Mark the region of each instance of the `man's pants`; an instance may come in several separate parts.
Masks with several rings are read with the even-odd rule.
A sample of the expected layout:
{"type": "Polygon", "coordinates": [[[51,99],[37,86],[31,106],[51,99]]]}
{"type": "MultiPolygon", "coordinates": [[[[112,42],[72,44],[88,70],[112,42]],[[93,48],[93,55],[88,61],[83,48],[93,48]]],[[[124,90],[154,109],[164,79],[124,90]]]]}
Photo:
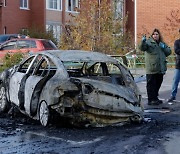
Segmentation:
{"type": "Polygon", "coordinates": [[[163,81],[163,74],[146,74],[147,86],[146,84],[148,99],[148,101],[153,101],[158,100],[159,90],[163,81]]]}
{"type": "Polygon", "coordinates": [[[180,69],[176,69],[175,68],[173,81],[172,88],[171,96],[175,98],[177,93],[179,81],[180,81],[180,69]]]}

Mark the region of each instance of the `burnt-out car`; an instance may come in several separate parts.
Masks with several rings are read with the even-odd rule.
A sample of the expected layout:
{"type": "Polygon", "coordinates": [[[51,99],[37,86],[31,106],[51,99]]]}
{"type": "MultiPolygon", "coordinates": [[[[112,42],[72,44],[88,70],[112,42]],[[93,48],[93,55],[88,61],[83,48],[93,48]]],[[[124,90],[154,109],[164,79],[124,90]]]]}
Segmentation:
{"type": "Polygon", "coordinates": [[[129,70],[113,58],[101,53],[95,52],[72,50],[65,51],[59,50],[50,50],[32,55],[21,63],[1,73],[0,78],[0,111],[3,112],[7,111],[12,106],[16,106],[23,113],[34,119],[39,120],[43,126],[47,126],[49,123],[52,115],[57,114],[64,119],[64,118],[72,124],[78,125],[79,124],[94,126],[104,126],[134,120],[141,120],[143,109],[141,102],[141,94],[129,70]]]}

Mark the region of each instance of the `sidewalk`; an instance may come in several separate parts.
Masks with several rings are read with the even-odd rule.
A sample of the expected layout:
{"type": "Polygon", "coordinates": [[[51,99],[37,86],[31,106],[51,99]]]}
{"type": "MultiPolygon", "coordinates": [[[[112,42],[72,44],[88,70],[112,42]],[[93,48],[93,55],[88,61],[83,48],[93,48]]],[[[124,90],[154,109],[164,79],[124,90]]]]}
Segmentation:
{"type": "MultiPolygon", "coordinates": [[[[167,103],[167,99],[169,98],[171,94],[171,90],[172,84],[174,73],[174,69],[168,69],[164,77],[164,79],[161,87],[159,93],[159,99],[160,99],[164,102],[163,105],[155,106],[158,107],[165,107],[169,106],[167,107],[174,105],[176,103],[180,104],[180,86],[179,84],[178,92],[176,97],[176,101],[171,103],[167,103]]],[[[152,106],[147,105],[147,98],[146,85],[145,70],[143,69],[136,69],[136,74],[134,74],[134,70],[131,70],[131,72],[133,75],[135,79],[135,81],[138,81],[137,84],[142,94],[143,101],[145,109],[147,108],[151,108],[152,106]]]]}

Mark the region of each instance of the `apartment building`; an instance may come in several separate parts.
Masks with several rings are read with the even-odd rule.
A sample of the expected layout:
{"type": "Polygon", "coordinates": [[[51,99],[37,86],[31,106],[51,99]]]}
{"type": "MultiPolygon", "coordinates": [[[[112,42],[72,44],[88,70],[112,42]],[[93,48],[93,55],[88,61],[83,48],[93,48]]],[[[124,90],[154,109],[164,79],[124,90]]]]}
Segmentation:
{"type": "MultiPolygon", "coordinates": [[[[78,15],[77,8],[81,7],[80,6],[79,0],[0,0],[0,34],[13,33],[17,33],[21,30],[29,28],[34,25],[42,28],[43,29],[51,30],[54,32],[54,36],[58,39],[63,29],[63,27],[71,20],[71,16],[78,15]]],[[[147,1],[141,0],[109,0],[109,2],[115,2],[117,6],[116,7],[116,11],[120,12],[123,16],[128,15],[128,20],[126,28],[131,31],[134,36],[135,43],[139,43],[138,42],[141,36],[141,34],[149,32],[149,33],[155,28],[159,28],[163,32],[164,25],[167,21],[166,17],[170,15],[172,10],[180,10],[180,0],[145,0],[147,1]]],[[[97,0],[100,4],[102,0],[97,0]]]]}
{"type": "MultiPolygon", "coordinates": [[[[54,36],[58,39],[60,36],[66,24],[68,24],[72,17],[72,15],[74,16],[78,15],[77,8],[80,8],[80,0],[0,0],[0,34],[17,33],[18,33],[22,30],[24,30],[34,26],[39,27],[43,29],[50,30],[54,32],[54,36]]],[[[128,17],[129,21],[126,27],[134,31],[134,5],[132,0],[115,0],[117,4],[116,11],[124,16],[128,13],[129,19],[128,17]]],[[[97,0],[99,4],[100,6],[101,4],[101,0],[97,0]]],[[[109,2],[112,2],[113,0],[109,0],[109,2]]]]}
{"type": "Polygon", "coordinates": [[[78,15],[77,9],[80,8],[80,4],[79,0],[46,0],[46,9],[45,7],[46,13],[46,20],[45,18],[46,26],[46,30],[50,31],[49,30],[53,31],[54,37],[58,39],[59,39],[62,32],[66,24],[68,24],[72,17],[73,16],[78,15]]]}
{"type": "MultiPolygon", "coordinates": [[[[56,2],[52,0],[46,0],[46,30],[53,30],[54,33],[56,38],[59,38],[60,34],[61,34],[65,27],[65,25],[69,24],[72,18],[72,16],[77,16],[79,12],[77,10],[82,8],[83,7],[88,7],[86,6],[82,6],[80,2],[80,0],[56,0],[56,2]]],[[[109,3],[106,4],[109,5],[113,3],[115,3],[116,7],[116,12],[117,14],[121,14],[123,18],[128,12],[128,17],[129,15],[128,21],[127,28],[131,30],[134,35],[134,4],[131,0],[125,1],[127,0],[108,0],[109,3]]],[[[97,1],[100,6],[101,4],[101,0],[94,0],[92,1],[97,1]]]]}

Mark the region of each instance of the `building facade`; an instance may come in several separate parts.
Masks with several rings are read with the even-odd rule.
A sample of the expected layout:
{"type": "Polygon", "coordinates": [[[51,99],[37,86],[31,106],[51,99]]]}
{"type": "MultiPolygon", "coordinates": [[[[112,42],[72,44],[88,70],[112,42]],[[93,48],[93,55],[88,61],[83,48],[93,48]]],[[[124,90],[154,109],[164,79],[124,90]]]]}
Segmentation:
{"type": "MultiPolygon", "coordinates": [[[[0,0],[0,34],[17,33],[18,33],[23,30],[30,28],[34,26],[44,29],[48,30],[53,31],[55,38],[59,39],[60,36],[66,24],[71,20],[72,16],[74,16],[78,15],[78,13],[77,9],[81,7],[80,4],[80,0],[0,0]]],[[[129,21],[127,27],[133,31],[134,25],[133,4],[132,0],[128,0],[127,2],[124,0],[115,0],[118,6],[117,7],[117,11],[118,13],[122,13],[122,16],[125,16],[128,11],[129,21]]],[[[97,0],[99,4],[101,4],[101,0],[97,0]]],[[[109,0],[110,3],[113,0],[109,0]]]]}
{"type": "MultiPolygon", "coordinates": [[[[79,12],[76,10],[83,8],[81,7],[86,7],[87,9],[87,6],[82,6],[80,0],[56,0],[57,3],[56,3],[52,0],[46,0],[46,30],[52,30],[54,33],[57,40],[65,28],[65,26],[69,24],[72,19],[72,16],[77,16],[79,12]]],[[[128,12],[129,19],[128,17],[129,24],[127,24],[127,28],[132,30],[134,35],[134,5],[132,1],[133,0],[129,0],[127,3],[125,0],[108,0],[108,3],[111,4],[114,2],[115,2],[117,10],[117,13],[122,15],[123,18],[128,12]]],[[[101,0],[93,0],[96,1],[101,5],[101,0]]]]}
{"type": "Polygon", "coordinates": [[[38,25],[39,27],[44,29],[45,27],[45,17],[46,19],[45,13],[45,9],[44,11],[45,5],[45,1],[43,0],[0,0],[0,34],[6,34],[15,33],[19,33],[20,31],[21,30],[26,29],[33,26],[33,25],[37,26],[38,25]]]}
{"type": "MultiPolygon", "coordinates": [[[[170,43],[170,36],[167,35],[167,30],[165,29],[165,25],[169,22],[166,17],[170,17],[173,10],[176,11],[180,11],[180,0],[145,0],[147,1],[141,0],[134,0],[135,12],[135,42],[138,43],[143,34],[145,34],[150,35],[152,32],[154,28],[158,28],[160,30],[164,37],[164,40],[170,43]]],[[[179,21],[175,23],[178,25],[177,26],[175,26],[180,28],[180,12],[177,18],[179,21]]],[[[174,31],[178,32],[177,30],[174,31]]]]}
{"type": "MultiPolygon", "coordinates": [[[[33,26],[39,27],[43,29],[50,30],[54,32],[54,36],[58,39],[62,32],[65,25],[71,20],[72,16],[78,15],[77,8],[81,7],[79,0],[0,0],[0,34],[19,33],[21,30],[29,28],[33,26]]],[[[131,31],[134,36],[135,43],[137,44],[143,34],[147,33],[151,33],[154,28],[159,28],[163,33],[164,26],[167,21],[166,17],[171,15],[172,10],[180,10],[180,0],[145,0],[147,1],[141,0],[109,0],[109,2],[115,2],[117,6],[117,12],[121,13],[123,17],[127,15],[128,16],[126,28],[131,31]]],[[[101,0],[96,0],[100,3],[101,3],[101,0]]]]}
{"type": "Polygon", "coordinates": [[[59,39],[62,32],[66,24],[70,22],[68,21],[71,20],[72,16],[78,15],[77,9],[80,8],[80,4],[79,0],[46,0],[46,9],[45,7],[46,13],[46,30],[49,31],[53,31],[54,37],[57,39],[59,39]]]}

